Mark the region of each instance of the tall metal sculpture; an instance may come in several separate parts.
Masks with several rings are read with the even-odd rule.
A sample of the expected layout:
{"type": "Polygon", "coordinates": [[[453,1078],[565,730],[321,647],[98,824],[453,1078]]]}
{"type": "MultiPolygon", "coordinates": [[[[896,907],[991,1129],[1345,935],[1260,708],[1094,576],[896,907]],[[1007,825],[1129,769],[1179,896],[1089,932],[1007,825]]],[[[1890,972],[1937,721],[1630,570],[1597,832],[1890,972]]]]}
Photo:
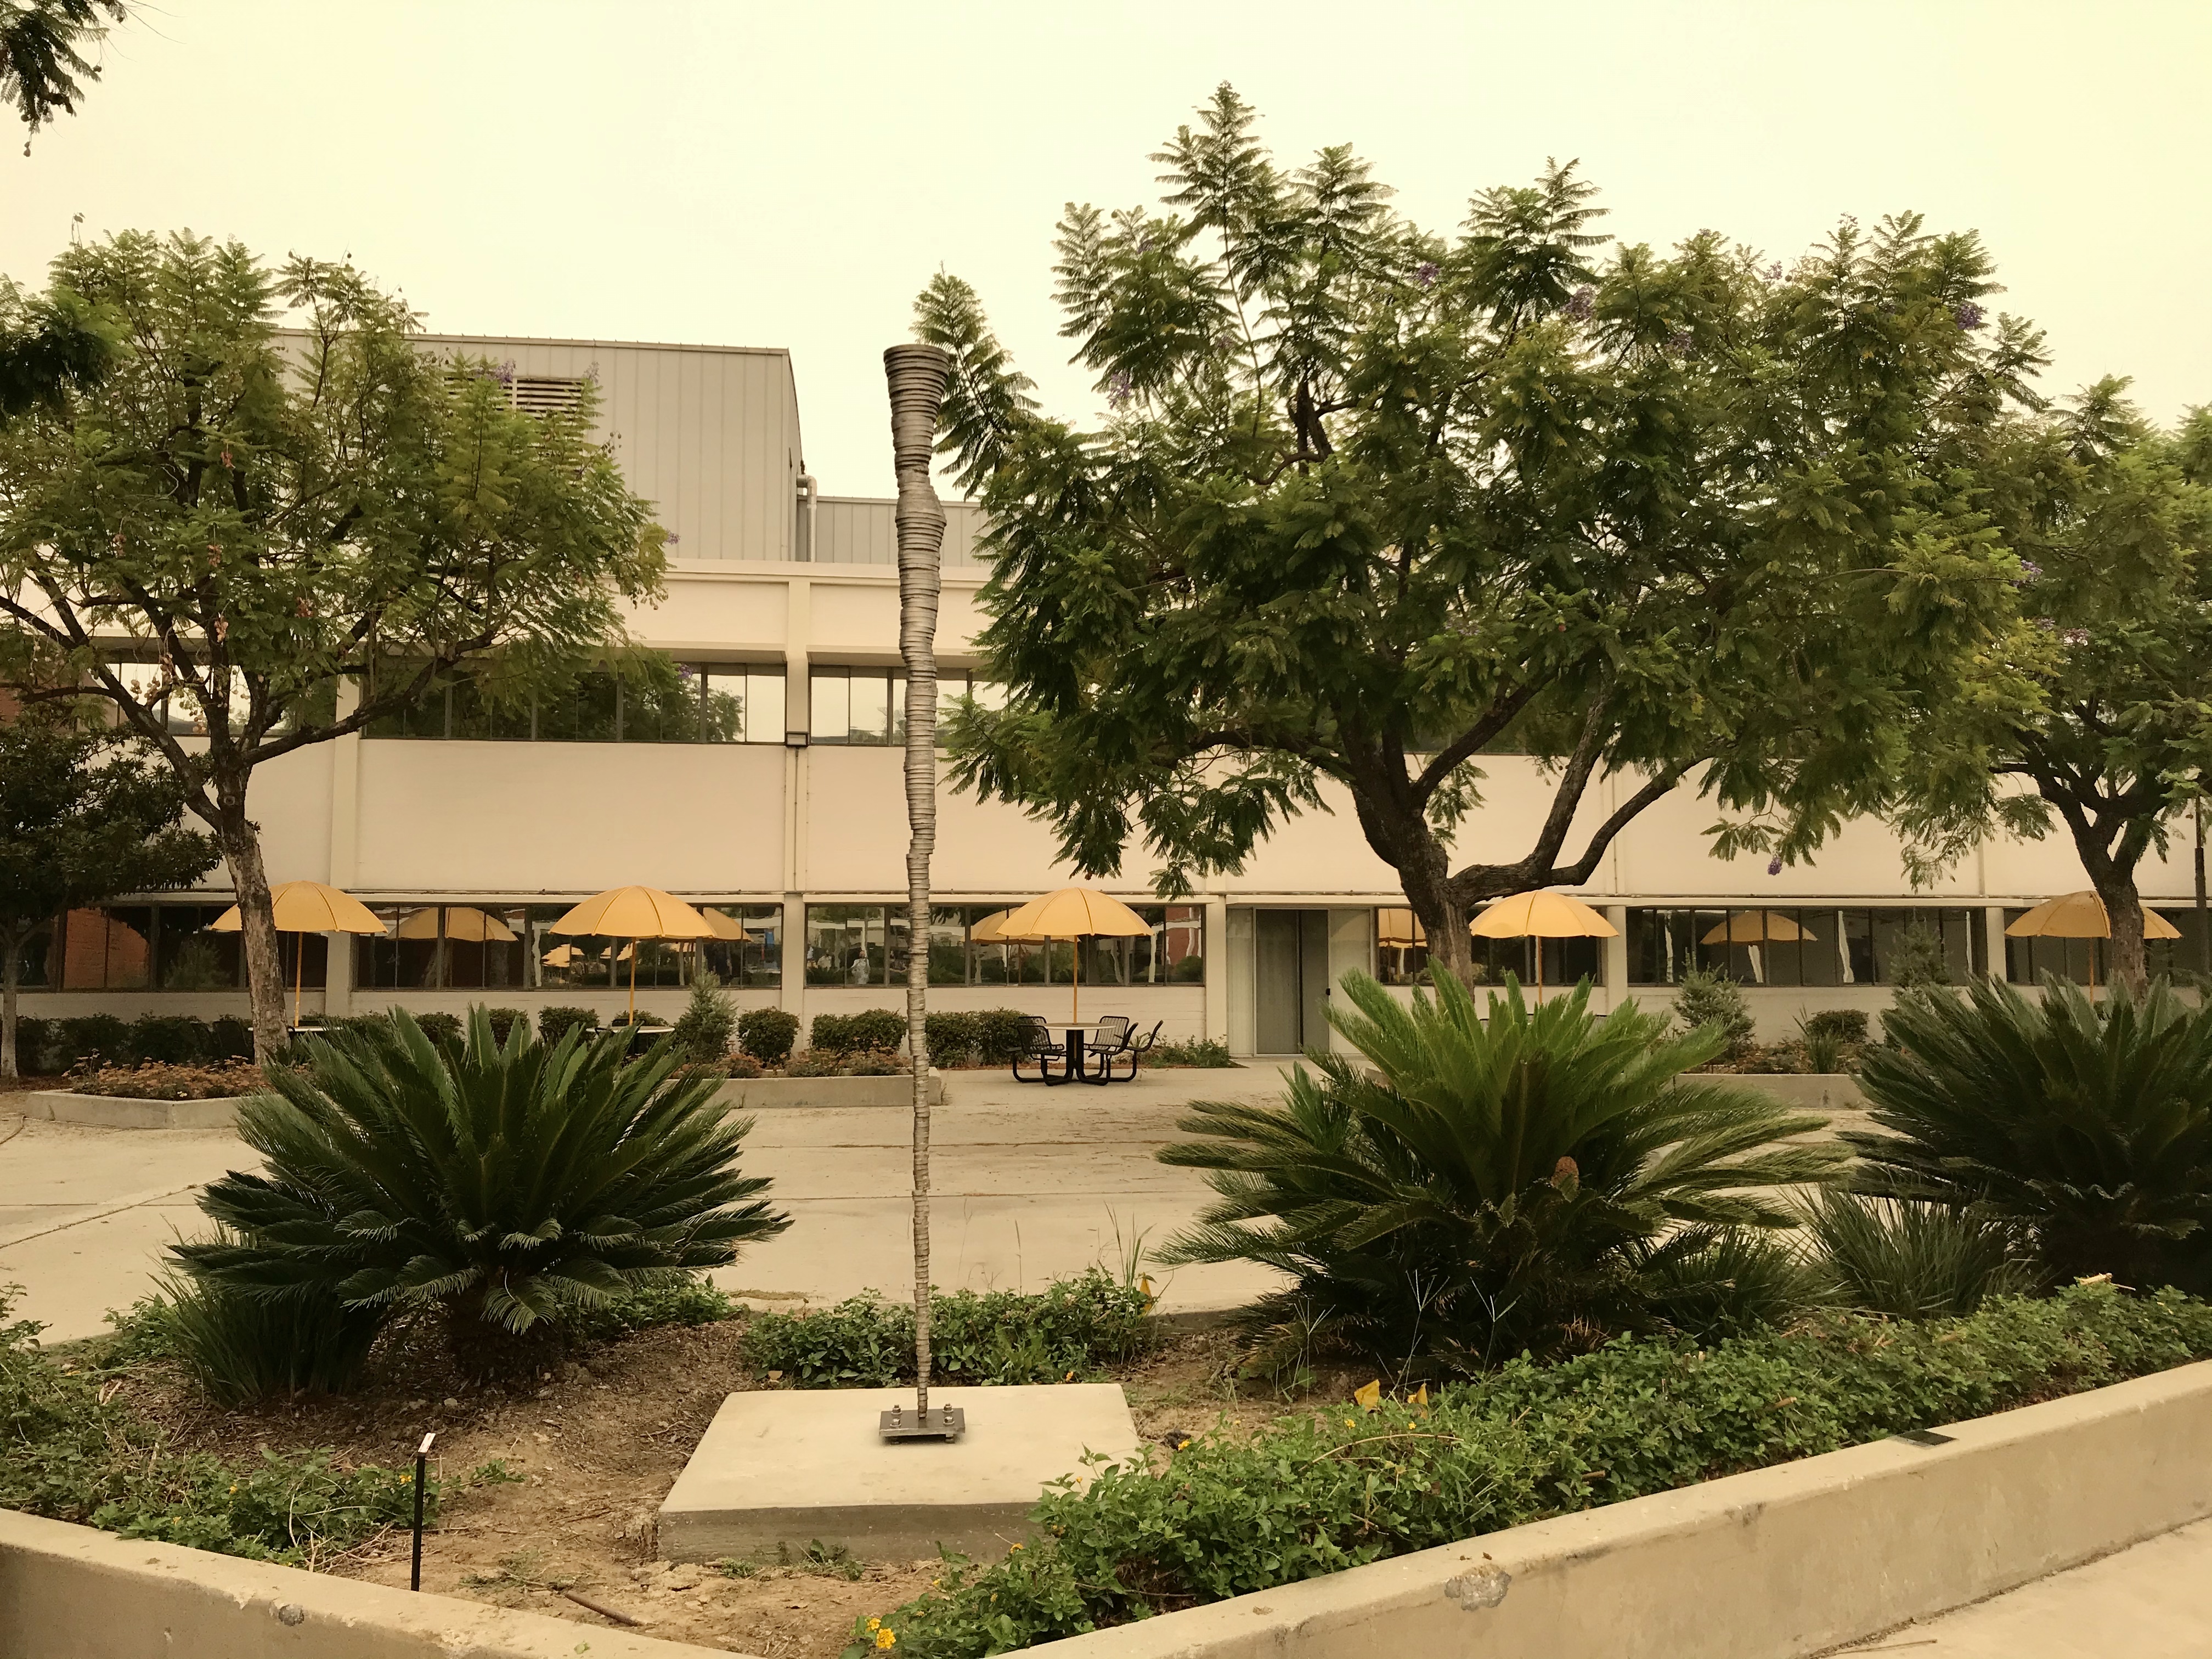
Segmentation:
{"type": "Polygon", "coordinates": [[[942,547],[947,518],[931,479],[938,417],[949,371],[949,356],[934,347],[900,344],[884,351],[897,490],[896,517],[901,606],[900,647],[907,674],[904,778],[909,826],[907,1013],[913,1088],[913,1220],[917,1389],[913,1418],[898,1407],[882,1414],[881,1431],[887,1437],[956,1438],[964,1429],[964,1413],[950,1406],[931,1412],[930,1136],[929,1068],[925,1026],[931,916],[930,869],[935,830],[935,738],[937,691],[934,636],[939,605],[942,547]]]}

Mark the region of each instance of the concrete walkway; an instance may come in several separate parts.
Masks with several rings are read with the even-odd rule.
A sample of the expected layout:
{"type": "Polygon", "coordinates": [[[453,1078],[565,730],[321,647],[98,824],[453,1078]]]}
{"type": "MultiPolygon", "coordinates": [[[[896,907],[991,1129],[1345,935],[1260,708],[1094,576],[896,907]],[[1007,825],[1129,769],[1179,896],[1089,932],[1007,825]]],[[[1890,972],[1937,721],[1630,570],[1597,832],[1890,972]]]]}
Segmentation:
{"type": "Polygon", "coordinates": [[[1870,1654],[1914,1659],[2200,1659],[2212,1654],[2212,1520],[2180,1528],[2078,1568],[2051,1576],[1985,1601],[1834,1652],[1833,1659],[1870,1654]]]}
{"type": "MultiPolygon", "coordinates": [[[[940,1287],[1034,1289],[1099,1261],[1114,1268],[1139,1238],[1155,1247],[1193,1218],[1209,1195],[1197,1175],[1153,1161],[1186,1103],[1195,1098],[1258,1098],[1280,1093],[1280,1072],[1264,1063],[1228,1071],[1161,1071],[1106,1088],[1018,1085],[1003,1072],[949,1074],[945,1103],[934,1112],[933,1237],[935,1281],[940,1287]]],[[[229,1131],[101,1129],[11,1117],[0,1095],[0,1284],[24,1286],[15,1316],[44,1322],[49,1342],[98,1334],[106,1328],[104,1315],[146,1293],[165,1243],[204,1231],[197,1189],[251,1157],[229,1131]]],[[[714,1276],[726,1290],[775,1303],[835,1300],[871,1287],[902,1296],[911,1285],[909,1117],[902,1109],[762,1111],[742,1157],[745,1170],[774,1178],[769,1197],[794,1217],[788,1231],[714,1276]]],[[[1267,1271],[1241,1266],[1155,1273],[1168,1311],[1234,1305],[1269,1280],[1267,1271]]]]}

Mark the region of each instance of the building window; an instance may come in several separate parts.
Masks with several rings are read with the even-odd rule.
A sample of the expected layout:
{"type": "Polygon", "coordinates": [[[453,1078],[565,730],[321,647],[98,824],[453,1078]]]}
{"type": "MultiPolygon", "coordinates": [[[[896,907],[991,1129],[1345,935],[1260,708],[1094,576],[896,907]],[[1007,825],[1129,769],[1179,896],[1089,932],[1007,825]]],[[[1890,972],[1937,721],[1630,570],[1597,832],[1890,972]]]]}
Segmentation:
{"type": "MultiPolygon", "coordinates": [[[[1068,985],[1077,973],[1077,941],[1015,942],[975,937],[1012,907],[988,904],[933,908],[929,945],[929,982],[933,985],[1068,985]]],[[[909,930],[904,905],[854,904],[808,906],[805,979],[811,985],[903,985],[908,969],[909,930]]],[[[1204,910],[1197,905],[1141,905],[1131,907],[1152,927],[1150,934],[1124,939],[1097,939],[1080,941],[1082,983],[1111,988],[1202,983],[1205,976],[1204,910]]]]}
{"type": "MultiPolygon", "coordinates": [[[[1474,980],[1480,984],[1501,984],[1510,973],[1524,986],[1536,983],[1536,949],[1540,942],[1543,951],[1541,981],[1547,986],[1572,985],[1587,977],[1595,986],[1604,983],[1603,941],[1594,937],[1544,940],[1474,937],[1471,942],[1474,980]]],[[[1425,931],[1415,913],[1408,907],[1382,907],[1376,913],[1376,977],[1383,984],[1412,985],[1429,982],[1425,931]]]]}
{"type": "Polygon", "coordinates": [[[630,983],[634,957],[638,988],[680,988],[692,985],[702,963],[729,986],[772,988],[781,984],[781,905],[713,905],[698,907],[725,936],[702,941],[643,941],[552,933],[551,928],[572,907],[566,904],[520,906],[426,904],[374,906],[386,931],[356,940],[356,984],[363,990],[462,990],[488,993],[583,988],[625,989],[630,983]]]}
{"type": "MultiPolygon", "coordinates": [[[[902,669],[817,665],[810,671],[809,739],[815,744],[884,746],[904,744],[906,676],[902,669]]],[[[939,674],[939,698],[940,716],[955,699],[973,696],[985,708],[1003,707],[1004,688],[977,682],[960,671],[945,671],[939,674]]]]}
{"type": "Polygon", "coordinates": [[[1629,980],[1632,985],[1673,985],[1691,967],[1721,971],[1747,985],[1820,988],[1893,983],[1899,961],[1917,935],[1940,946],[1951,978],[1962,982],[1985,970],[1983,912],[1965,908],[1784,906],[1753,909],[1632,908],[1628,912],[1629,980]]]}
{"type": "MultiPolygon", "coordinates": [[[[231,907],[226,902],[109,906],[71,910],[25,953],[33,975],[24,983],[62,990],[229,992],[246,988],[242,936],[236,932],[212,933],[209,927],[231,907]]],[[[326,983],[327,941],[322,935],[278,934],[279,954],[286,984],[320,990],[326,983]]]]}
{"type": "MultiPolygon", "coordinates": [[[[2039,984],[2045,972],[2078,984],[2110,985],[2110,948],[2106,940],[2044,937],[2005,939],[2006,976],[2011,983],[2027,985],[2039,984]]],[[[2158,908],[2154,913],[2179,930],[2180,939],[2145,940],[2146,970],[2152,979],[2196,971],[2200,962],[2200,926],[2195,907],[2158,908]]],[[[2007,928],[2027,913],[2017,907],[2003,912],[2007,928]]]]}
{"type": "Polygon", "coordinates": [[[371,738],[492,741],[782,744],[785,737],[785,675],[781,665],[683,663],[662,657],[630,678],[602,670],[586,672],[559,693],[514,702],[488,696],[473,677],[465,674],[428,688],[420,698],[371,722],[365,733],[371,738]]]}

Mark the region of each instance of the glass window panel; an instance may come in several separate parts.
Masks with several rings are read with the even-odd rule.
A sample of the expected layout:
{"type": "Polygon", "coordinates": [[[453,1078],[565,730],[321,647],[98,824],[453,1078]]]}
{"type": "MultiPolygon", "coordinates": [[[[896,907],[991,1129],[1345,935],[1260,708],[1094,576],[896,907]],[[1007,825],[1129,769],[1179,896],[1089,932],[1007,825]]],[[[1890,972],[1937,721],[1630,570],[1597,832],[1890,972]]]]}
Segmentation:
{"type": "Polygon", "coordinates": [[[617,734],[619,684],[614,676],[602,671],[584,674],[567,690],[539,699],[536,734],[539,741],[613,741],[617,734]]]}
{"type": "Polygon", "coordinates": [[[746,672],[746,710],[744,741],[781,744],[787,732],[786,674],[781,668],[752,667],[746,672]]]}
{"type": "Polygon", "coordinates": [[[532,737],[532,711],[529,700],[524,699],[519,705],[511,699],[489,697],[473,677],[463,677],[450,688],[449,735],[455,739],[514,741],[528,741],[532,737]]]}
{"type": "Polygon", "coordinates": [[[1378,981],[1389,985],[1408,985],[1423,982],[1427,969],[1425,930],[1410,907],[1383,907],[1376,911],[1376,944],[1378,981]]]}
{"type": "Polygon", "coordinates": [[[550,930],[573,906],[556,904],[528,906],[525,917],[526,940],[524,951],[526,969],[533,985],[543,989],[607,988],[612,984],[612,957],[620,943],[602,937],[556,934],[550,930]]]}
{"type": "Polygon", "coordinates": [[[842,743],[848,741],[850,726],[850,677],[842,669],[814,669],[811,674],[811,738],[813,742],[842,743]]]}
{"type": "Polygon", "coordinates": [[[902,745],[905,742],[907,726],[906,705],[907,693],[907,677],[902,671],[894,671],[889,677],[887,693],[889,718],[887,741],[894,745],[902,745]]]}
{"type": "Polygon", "coordinates": [[[657,657],[647,663],[641,677],[625,683],[622,690],[621,736],[625,742],[695,742],[702,738],[701,673],[697,668],[657,657]]]}
{"type": "Polygon", "coordinates": [[[107,907],[94,912],[76,912],[73,915],[90,915],[94,920],[87,931],[94,941],[99,975],[97,981],[83,981],[87,988],[144,989],[151,986],[156,914],[152,906],[107,907]]]}
{"type": "MultiPolygon", "coordinates": [[[[241,988],[242,934],[234,932],[215,933],[205,931],[229,906],[164,906],[159,932],[159,980],[163,989],[186,991],[229,990],[241,988]]],[[[323,964],[311,950],[309,968],[319,976],[323,964]]],[[[285,960],[289,984],[292,966],[289,955],[285,960]]],[[[310,981],[319,988],[325,981],[319,976],[310,981]]],[[[280,944],[294,937],[280,933],[280,944]]]]}
{"type": "Polygon", "coordinates": [[[42,930],[26,942],[18,956],[19,984],[25,988],[48,988],[51,984],[50,975],[58,972],[61,963],[59,942],[56,935],[59,928],[57,924],[42,930]]]}
{"type": "MultiPolygon", "coordinates": [[[[329,940],[324,934],[278,933],[280,963],[285,987],[319,990],[326,988],[329,940]],[[301,958],[304,945],[304,963],[301,958]]],[[[168,918],[164,916],[163,935],[166,942],[168,918]]]]}
{"type": "MultiPolygon", "coordinates": [[[[444,738],[447,730],[447,693],[443,683],[434,683],[413,700],[369,721],[365,734],[375,738],[444,738]]],[[[373,692],[410,683],[418,668],[401,659],[379,665],[370,684],[373,692]]]]}
{"type": "Polygon", "coordinates": [[[748,740],[747,724],[752,708],[745,672],[722,668],[708,668],[698,671],[703,740],[710,742],[732,743],[748,740]]]}
{"type": "Polygon", "coordinates": [[[702,959],[726,987],[777,988],[781,981],[782,907],[778,905],[700,907],[726,919],[742,931],[742,938],[732,939],[717,939],[702,942],[702,959]]]}
{"type": "Polygon", "coordinates": [[[967,936],[971,914],[979,918],[981,914],[963,907],[933,908],[931,921],[928,972],[931,985],[957,985],[976,982],[967,936]]]}
{"type": "Polygon", "coordinates": [[[854,671],[849,680],[849,723],[847,742],[855,744],[881,745],[890,740],[890,720],[888,678],[880,672],[854,671]]]}
{"type": "Polygon", "coordinates": [[[879,985],[886,982],[885,907],[879,905],[825,905],[807,907],[806,982],[819,985],[879,985]]]}

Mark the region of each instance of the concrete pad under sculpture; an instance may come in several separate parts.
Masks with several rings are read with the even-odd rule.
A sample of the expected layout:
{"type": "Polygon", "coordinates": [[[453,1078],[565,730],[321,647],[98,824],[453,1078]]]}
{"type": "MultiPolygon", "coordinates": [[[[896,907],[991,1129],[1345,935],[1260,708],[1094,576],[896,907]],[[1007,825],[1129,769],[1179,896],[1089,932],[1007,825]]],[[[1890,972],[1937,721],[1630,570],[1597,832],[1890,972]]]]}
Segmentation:
{"type": "Polygon", "coordinates": [[[728,1395],[659,1511],[661,1552],[670,1560],[704,1560],[773,1552],[780,1542],[797,1550],[814,1540],[846,1545],[866,1559],[915,1559],[946,1547],[987,1559],[1029,1536],[1028,1513],[1052,1480],[1086,1474],[1086,1452],[1127,1459],[1140,1446],[1121,1388],[1109,1383],[991,1388],[932,1388],[930,1406],[954,1405],[967,1413],[968,1431],[959,1442],[883,1441],[877,1431],[880,1412],[915,1402],[911,1389],[763,1391],[728,1395]]]}

